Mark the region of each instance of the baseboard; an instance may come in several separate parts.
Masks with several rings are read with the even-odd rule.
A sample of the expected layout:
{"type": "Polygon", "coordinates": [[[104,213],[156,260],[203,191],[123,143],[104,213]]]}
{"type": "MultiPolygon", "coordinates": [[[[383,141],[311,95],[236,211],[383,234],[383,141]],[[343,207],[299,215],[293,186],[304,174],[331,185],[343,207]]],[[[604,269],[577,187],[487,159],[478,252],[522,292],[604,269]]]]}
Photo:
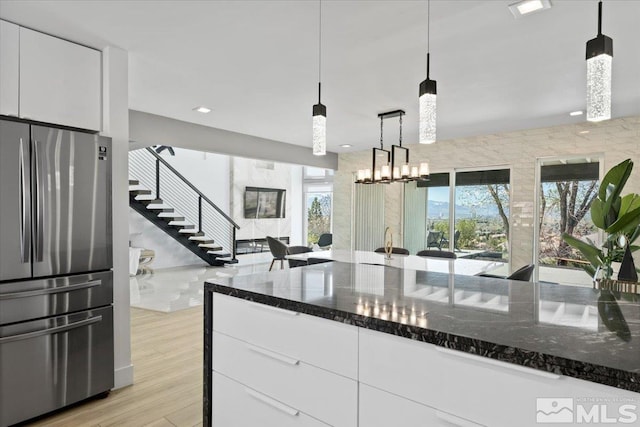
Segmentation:
{"type": "Polygon", "coordinates": [[[114,390],[128,386],[133,384],[133,372],[134,372],[132,363],[130,365],[123,367],[115,369],[114,374],[114,390]]]}

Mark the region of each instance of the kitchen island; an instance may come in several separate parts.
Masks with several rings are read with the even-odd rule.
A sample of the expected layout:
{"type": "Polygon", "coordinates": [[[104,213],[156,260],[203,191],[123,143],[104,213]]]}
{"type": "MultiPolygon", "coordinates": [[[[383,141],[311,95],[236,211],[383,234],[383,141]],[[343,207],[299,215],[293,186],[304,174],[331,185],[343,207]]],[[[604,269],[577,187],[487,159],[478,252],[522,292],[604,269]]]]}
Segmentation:
{"type": "Polygon", "coordinates": [[[640,411],[640,303],[637,296],[593,289],[358,264],[335,262],[287,270],[225,279],[213,279],[205,284],[205,353],[204,422],[221,427],[228,425],[383,426],[395,425],[526,426],[571,415],[572,419],[633,421],[640,411]]]}

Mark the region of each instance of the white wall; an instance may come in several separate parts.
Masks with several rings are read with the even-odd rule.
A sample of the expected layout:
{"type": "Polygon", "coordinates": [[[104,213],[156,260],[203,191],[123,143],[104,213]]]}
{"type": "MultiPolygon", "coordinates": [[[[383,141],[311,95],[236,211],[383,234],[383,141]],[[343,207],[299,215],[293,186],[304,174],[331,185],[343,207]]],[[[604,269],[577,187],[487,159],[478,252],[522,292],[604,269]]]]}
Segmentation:
{"type": "Polygon", "coordinates": [[[233,157],[231,164],[231,192],[230,196],[232,217],[241,228],[237,232],[237,239],[265,238],[265,236],[282,237],[289,236],[291,244],[301,244],[301,226],[299,222],[296,226],[298,230],[292,231],[292,219],[293,215],[301,216],[300,207],[302,202],[301,184],[297,185],[297,194],[293,195],[292,181],[301,177],[301,167],[281,163],[233,157]],[[261,219],[250,219],[244,218],[244,194],[246,186],[285,189],[286,191],[286,209],[285,218],[261,219]],[[298,211],[295,215],[292,209],[294,205],[298,211]]]}
{"type": "Polygon", "coordinates": [[[228,215],[230,211],[229,196],[229,174],[230,157],[225,155],[192,150],[174,147],[175,156],[170,156],[167,150],[161,151],[161,156],[172,166],[221,209],[228,215]]]}
{"type": "Polygon", "coordinates": [[[130,329],[130,303],[128,269],[128,214],[128,152],[129,138],[128,93],[128,53],[118,48],[108,47],[103,50],[103,135],[112,137],[112,190],[113,236],[114,312],[114,379],[115,389],[133,384],[133,366],[131,362],[130,329]]]}

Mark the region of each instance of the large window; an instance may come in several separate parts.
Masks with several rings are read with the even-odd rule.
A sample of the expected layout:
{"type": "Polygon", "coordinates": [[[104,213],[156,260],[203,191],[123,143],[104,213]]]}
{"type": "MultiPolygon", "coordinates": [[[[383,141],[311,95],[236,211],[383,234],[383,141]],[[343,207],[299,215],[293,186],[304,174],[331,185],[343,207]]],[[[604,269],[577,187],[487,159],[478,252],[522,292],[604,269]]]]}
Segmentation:
{"type": "Polygon", "coordinates": [[[332,232],[332,226],[333,170],[305,167],[303,184],[304,190],[304,205],[305,211],[304,234],[305,244],[310,245],[317,244],[319,237],[323,234],[332,232]]]}
{"type": "Polygon", "coordinates": [[[597,195],[599,184],[599,162],[582,159],[570,159],[541,162],[540,170],[539,207],[538,223],[539,231],[538,252],[539,280],[572,284],[590,284],[590,278],[580,269],[583,264],[588,263],[580,253],[565,243],[561,236],[566,233],[575,237],[596,242],[599,240],[599,234],[590,217],[591,203],[597,195]]]}
{"type": "Polygon", "coordinates": [[[490,170],[457,172],[455,180],[455,223],[454,242],[457,249],[466,254],[467,258],[498,260],[505,261],[509,259],[510,197],[510,169],[496,169],[490,170]]]}

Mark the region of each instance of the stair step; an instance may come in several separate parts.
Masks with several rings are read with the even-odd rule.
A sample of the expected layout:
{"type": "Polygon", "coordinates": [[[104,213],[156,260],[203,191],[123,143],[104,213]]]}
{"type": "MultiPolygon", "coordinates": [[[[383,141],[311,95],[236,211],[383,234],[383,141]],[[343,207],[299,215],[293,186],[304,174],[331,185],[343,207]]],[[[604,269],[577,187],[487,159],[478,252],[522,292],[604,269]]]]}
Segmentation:
{"type": "Polygon", "coordinates": [[[199,247],[206,247],[206,245],[210,245],[214,244],[214,240],[207,238],[209,237],[203,236],[202,236],[204,240],[193,238],[191,238],[189,239],[195,242],[198,242],[199,247]]]}
{"type": "Polygon", "coordinates": [[[154,212],[163,213],[173,213],[174,211],[174,209],[172,208],[166,208],[162,207],[164,208],[158,208],[148,209],[151,210],[154,212]]]}
{"type": "Polygon", "coordinates": [[[174,222],[181,222],[185,221],[185,217],[179,216],[175,216],[180,214],[170,214],[166,216],[164,215],[158,215],[159,218],[163,219],[169,223],[174,222]]]}
{"type": "Polygon", "coordinates": [[[155,200],[155,196],[153,195],[137,195],[139,196],[135,196],[135,198],[136,200],[146,204],[151,201],[155,200]]]}
{"type": "Polygon", "coordinates": [[[189,237],[189,240],[197,241],[199,242],[203,241],[207,241],[211,240],[210,238],[204,235],[204,233],[198,233],[189,237]]]}
{"type": "Polygon", "coordinates": [[[150,195],[152,194],[151,190],[143,189],[137,188],[139,189],[130,189],[129,191],[130,195],[137,195],[135,196],[142,195],[150,195]]]}
{"type": "Polygon", "coordinates": [[[216,250],[222,250],[222,247],[214,243],[200,243],[198,246],[202,248],[207,249],[211,251],[216,250]]]}
{"type": "Polygon", "coordinates": [[[163,204],[161,200],[159,203],[157,198],[156,200],[150,201],[146,201],[151,203],[145,203],[147,204],[146,208],[151,210],[158,209],[170,208],[170,206],[163,204]]]}
{"type": "Polygon", "coordinates": [[[195,227],[193,228],[183,228],[179,230],[179,233],[186,234],[200,235],[204,235],[205,234],[195,229],[195,227]]]}
{"type": "Polygon", "coordinates": [[[227,253],[220,251],[215,251],[211,250],[206,252],[208,253],[208,254],[215,257],[216,259],[220,258],[224,258],[232,256],[228,253],[227,253]]]}
{"type": "Polygon", "coordinates": [[[129,186],[136,186],[140,184],[138,180],[129,180],[129,186]]]}
{"type": "Polygon", "coordinates": [[[192,224],[182,223],[178,223],[170,222],[169,225],[175,227],[180,228],[183,230],[188,230],[195,229],[196,226],[192,224]]]}

